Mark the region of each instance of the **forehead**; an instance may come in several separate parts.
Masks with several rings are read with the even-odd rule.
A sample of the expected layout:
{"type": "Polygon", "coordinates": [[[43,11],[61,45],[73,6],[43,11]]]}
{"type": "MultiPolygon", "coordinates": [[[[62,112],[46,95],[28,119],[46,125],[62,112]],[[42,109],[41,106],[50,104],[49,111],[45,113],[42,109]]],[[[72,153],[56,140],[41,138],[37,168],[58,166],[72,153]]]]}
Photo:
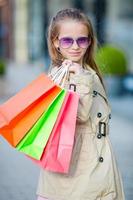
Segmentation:
{"type": "Polygon", "coordinates": [[[65,37],[63,36],[76,37],[74,38],[81,36],[88,36],[88,31],[89,33],[87,26],[81,22],[72,20],[67,20],[60,22],[59,36],[62,37],[62,36],[65,37]]]}

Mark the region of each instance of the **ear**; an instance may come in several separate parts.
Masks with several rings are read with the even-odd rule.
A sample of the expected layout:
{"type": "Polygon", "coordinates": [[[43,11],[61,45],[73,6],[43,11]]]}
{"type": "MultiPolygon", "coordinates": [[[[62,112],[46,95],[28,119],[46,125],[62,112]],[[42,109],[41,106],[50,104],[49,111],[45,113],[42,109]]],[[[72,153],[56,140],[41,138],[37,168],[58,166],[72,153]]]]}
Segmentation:
{"type": "Polygon", "coordinates": [[[58,39],[57,39],[53,42],[56,49],[59,47],[59,43],[58,39]]]}

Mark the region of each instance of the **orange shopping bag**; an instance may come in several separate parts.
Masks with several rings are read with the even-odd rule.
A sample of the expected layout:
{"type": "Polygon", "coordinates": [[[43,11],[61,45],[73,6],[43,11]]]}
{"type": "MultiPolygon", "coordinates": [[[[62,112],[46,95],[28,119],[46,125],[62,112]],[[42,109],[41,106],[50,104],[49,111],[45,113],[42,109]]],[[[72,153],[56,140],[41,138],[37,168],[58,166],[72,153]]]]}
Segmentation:
{"type": "Polygon", "coordinates": [[[61,89],[54,84],[45,74],[41,74],[38,78],[30,83],[27,87],[22,90],[16,95],[11,98],[6,102],[2,105],[0,107],[0,132],[8,141],[11,145],[16,146],[26,133],[37,120],[46,108],[56,96],[60,91],[61,89]]]}
{"type": "Polygon", "coordinates": [[[14,124],[10,127],[8,127],[8,126],[1,130],[1,133],[6,140],[13,146],[15,147],[21,140],[36,122],[51,103],[56,96],[58,95],[61,90],[59,87],[56,86],[53,88],[48,92],[40,98],[38,102],[36,102],[36,106],[35,104],[29,111],[27,111],[26,115],[25,115],[19,120],[18,120],[17,124],[14,124]]]}

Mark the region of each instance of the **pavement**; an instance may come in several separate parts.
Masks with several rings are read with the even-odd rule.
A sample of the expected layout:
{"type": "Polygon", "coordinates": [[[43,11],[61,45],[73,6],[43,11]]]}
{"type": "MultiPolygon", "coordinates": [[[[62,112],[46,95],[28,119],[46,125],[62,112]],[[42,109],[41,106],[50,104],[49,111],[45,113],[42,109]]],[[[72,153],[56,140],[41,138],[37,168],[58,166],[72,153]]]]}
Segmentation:
{"type": "MultiPolygon", "coordinates": [[[[0,138],[0,200],[36,200],[36,189],[38,181],[39,174],[40,168],[25,156],[11,147],[1,136],[0,138]]],[[[133,129],[133,96],[123,96],[121,97],[110,98],[110,101],[112,109],[112,118],[110,121],[110,137],[114,152],[121,174],[123,180],[124,188],[126,196],[126,200],[133,200],[133,161],[132,157],[133,153],[133,139],[132,135],[133,129]]],[[[0,78],[0,103],[4,102],[37,77],[41,73],[46,70],[46,67],[41,63],[22,64],[10,63],[8,67],[7,73],[5,77],[0,78]]]]}

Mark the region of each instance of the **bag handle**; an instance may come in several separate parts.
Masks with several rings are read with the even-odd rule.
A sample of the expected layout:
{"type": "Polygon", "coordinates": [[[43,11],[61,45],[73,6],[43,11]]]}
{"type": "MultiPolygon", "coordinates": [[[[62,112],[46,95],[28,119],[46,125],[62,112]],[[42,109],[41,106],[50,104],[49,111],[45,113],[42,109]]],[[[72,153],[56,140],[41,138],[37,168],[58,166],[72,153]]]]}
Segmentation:
{"type": "Polygon", "coordinates": [[[71,63],[68,63],[67,65],[66,63],[65,67],[63,63],[60,67],[58,67],[56,71],[50,73],[49,76],[55,83],[60,85],[60,87],[64,87],[65,82],[68,77],[69,73],[69,68],[71,63]]]}

